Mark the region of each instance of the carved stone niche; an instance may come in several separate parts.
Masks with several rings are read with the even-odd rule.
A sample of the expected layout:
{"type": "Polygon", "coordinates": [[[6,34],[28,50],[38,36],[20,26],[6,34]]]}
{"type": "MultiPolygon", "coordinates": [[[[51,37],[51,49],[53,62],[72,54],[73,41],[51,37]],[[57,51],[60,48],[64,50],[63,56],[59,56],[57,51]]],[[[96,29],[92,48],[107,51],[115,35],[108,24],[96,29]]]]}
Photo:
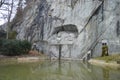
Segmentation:
{"type": "Polygon", "coordinates": [[[73,33],[77,36],[75,37],[78,37],[78,30],[76,25],[72,24],[66,24],[68,25],[64,25],[56,27],[55,27],[52,34],[58,34],[60,32],[66,32],[73,33]]]}
{"type": "Polygon", "coordinates": [[[76,25],[70,24],[65,25],[59,26],[54,28],[52,33],[53,37],[52,35],[51,38],[50,42],[53,44],[64,44],[62,45],[66,44],[65,45],[69,44],[73,44],[74,43],[74,39],[75,41],[78,36],[78,30],[76,25]],[[53,38],[54,38],[54,39],[53,40],[53,38]]]}

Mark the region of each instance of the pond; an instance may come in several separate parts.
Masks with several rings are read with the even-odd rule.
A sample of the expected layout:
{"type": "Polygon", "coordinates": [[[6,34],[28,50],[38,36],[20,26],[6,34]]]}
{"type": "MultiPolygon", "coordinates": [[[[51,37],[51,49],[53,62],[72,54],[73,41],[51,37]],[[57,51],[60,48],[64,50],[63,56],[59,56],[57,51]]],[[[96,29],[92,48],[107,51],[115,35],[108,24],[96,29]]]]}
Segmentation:
{"type": "Polygon", "coordinates": [[[44,61],[34,62],[26,63],[12,62],[9,61],[5,62],[0,62],[0,80],[120,80],[120,70],[115,70],[99,67],[88,64],[82,63],[84,62],[76,61],[60,61],[62,62],[56,61],[44,61]]]}

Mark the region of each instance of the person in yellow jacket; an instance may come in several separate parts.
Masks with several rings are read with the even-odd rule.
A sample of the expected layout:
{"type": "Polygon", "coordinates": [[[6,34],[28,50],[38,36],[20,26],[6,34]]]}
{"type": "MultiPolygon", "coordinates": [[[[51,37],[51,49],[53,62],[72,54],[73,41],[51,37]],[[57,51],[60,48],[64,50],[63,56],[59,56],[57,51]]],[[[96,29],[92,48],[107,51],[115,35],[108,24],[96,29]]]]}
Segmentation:
{"type": "Polygon", "coordinates": [[[109,55],[108,52],[108,48],[107,43],[102,43],[102,56],[101,54],[102,58],[104,56],[108,56],[109,55]]]}

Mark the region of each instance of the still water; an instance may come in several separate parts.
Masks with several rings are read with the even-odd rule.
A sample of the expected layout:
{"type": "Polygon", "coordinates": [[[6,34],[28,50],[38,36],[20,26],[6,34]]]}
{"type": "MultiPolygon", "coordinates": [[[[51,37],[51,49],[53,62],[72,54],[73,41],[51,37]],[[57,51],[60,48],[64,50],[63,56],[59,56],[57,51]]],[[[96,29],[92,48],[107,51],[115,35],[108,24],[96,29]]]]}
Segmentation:
{"type": "Polygon", "coordinates": [[[62,62],[56,61],[44,61],[28,63],[21,63],[15,62],[13,63],[9,61],[5,62],[0,62],[0,80],[120,80],[120,70],[115,70],[104,68],[99,67],[88,64],[85,64],[79,61],[60,61],[62,62]]]}

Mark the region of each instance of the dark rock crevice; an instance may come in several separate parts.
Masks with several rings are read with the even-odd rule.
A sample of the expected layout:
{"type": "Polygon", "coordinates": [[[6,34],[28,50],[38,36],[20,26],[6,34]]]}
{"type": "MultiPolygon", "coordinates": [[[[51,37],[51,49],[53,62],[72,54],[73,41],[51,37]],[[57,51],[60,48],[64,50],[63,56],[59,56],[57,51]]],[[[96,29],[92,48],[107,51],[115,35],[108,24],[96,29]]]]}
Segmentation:
{"type": "Polygon", "coordinates": [[[71,0],[71,8],[74,9],[74,7],[76,4],[78,0],[71,0]]]}
{"type": "Polygon", "coordinates": [[[76,36],[78,36],[78,31],[77,26],[72,24],[67,24],[69,25],[64,25],[57,27],[55,27],[52,34],[57,34],[62,31],[65,32],[69,32],[77,34],[76,36]]]}
{"type": "Polygon", "coordinates": [[[117,20],[116,29],[116,33],[118,37],[120,34],[120,22],[118,21],[117,20]]]}

